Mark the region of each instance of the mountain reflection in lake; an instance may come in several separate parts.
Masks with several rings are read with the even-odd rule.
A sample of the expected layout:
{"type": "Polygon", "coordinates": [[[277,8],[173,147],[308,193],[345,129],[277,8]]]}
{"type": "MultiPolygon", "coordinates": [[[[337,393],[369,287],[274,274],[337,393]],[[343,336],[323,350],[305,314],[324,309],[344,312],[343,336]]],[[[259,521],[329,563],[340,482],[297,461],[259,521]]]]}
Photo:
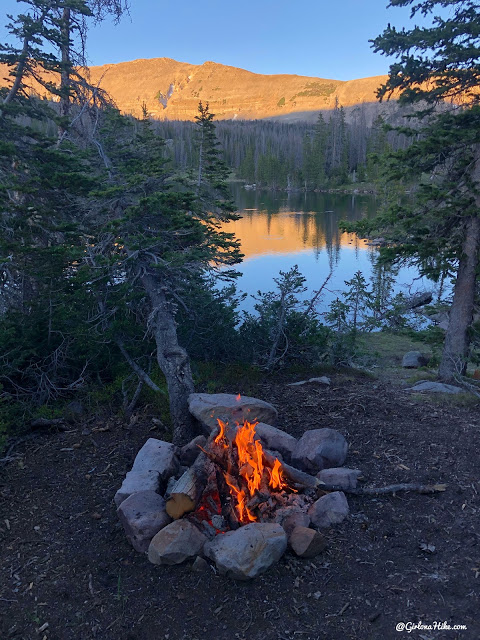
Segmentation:
{"type": "MultiPolygon", "coordinates": [[[[354,221],[375,215],[377,208],[376,197],[368,195],[355,195],[308,193],[248,191],[239,185],[233,185],[233,195],[242,219],[224,226],[225,230],[235,233],[241,244],[244,261],[235,268],[242,274],[237,283],[238,290],[250,294],[241,307],[252,312],[255,302],[250,296],[258,291],[266,292],[275,288],[274,278],[278,276],[280,270],[287,271],[296,264],[306,280],[307,298],[322,285],[332,267],[333,273],[319,306],[322,311],[345,289],[345,280],[350,280],[359,269],[368,281],[372,275],[376,250],[354,234],[342,233],[337,226],[342,219],[354,221]]],[[[397,278],[396,291],[413,292],[433,287],[419,278],[414,268],[401,268],[397,278]]]]}

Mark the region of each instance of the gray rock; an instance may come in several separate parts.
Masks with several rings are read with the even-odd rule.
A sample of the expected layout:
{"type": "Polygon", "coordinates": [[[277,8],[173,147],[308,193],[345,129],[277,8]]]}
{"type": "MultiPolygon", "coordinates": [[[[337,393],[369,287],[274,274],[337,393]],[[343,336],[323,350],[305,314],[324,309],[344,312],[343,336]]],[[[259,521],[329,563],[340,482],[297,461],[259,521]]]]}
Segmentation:
{"type": "Polygon", "coordinates": [[[203,424],[210,430],[218,426],[217,417],[231,424],[237,422],[241,424],[246,420],[264,422],[268,424],[275,423],[278,414],[276,410],[270,403],[254,398],[243,396],[239,399],[234,394],[213,394],[195,393],[190,395],[188,400],[190,412],[203,424]]]}
{"type": "Polygon", "coordinates": [[[132,494],[140,492],[151,491],[155,492],[159,490],[160,484],[158,472],[154,471],[140,472],[131,471],[127,473],[120,489],[115,493],[114,501],[117,507],[132,494]]]}
{"type": "Polygon", "coordinates": [[[194,525],[187,520],[176,520],[159,531],[153,538],[148,549],[148,558],[153,564],[162,565],[172,565],[179,564],[198,555],[202,554],[203,547],[207,539],[194,525]]]}
{"type": "Polygon", "coordinates": [[[402,367],[407,368],[416,368],[421,367],[427,365],[429,361],[429,357],[423,354],[419,351],[410,351],[404,355],[402,362],[402,367]]]}
{"type": "Polygon", "coordinates": [[[206,560],[200,556],[197,556],[191,567],[192,572],[202,573],[208,571],[210,566],[206,560]]]}
{"type": "Polygon", "coordinates": [[[192,465],[201,451],[199,446],[204,447],[206,443],[206,438],[204,435],[200,435],[195,438],[189,443],[182,447],[180,451],[180,463],[188,467],[192,465]]]}
{"type": "Polygon", "coordinates": [[[133,494],[123,501],[117,511],[118,515],[126,534],[127,538],[135,549],[140,552],[147,552],[151,540],[160,530],[171,522],[171,519],[165,511],[165,500],[158,494],[153,491],[141,491],[133,494]]]}
{"type": "Polygon", "coordinates": [[[144,473],[150,471],[157,471],[160,483],[166,482],[170,476],[174,475],[179,470],[179,461],[177,456],[178,450],[176,446],[170,443],[153,438],[149,438],[139,451],[134,461],[132,471],[139,473],[144,473]]]}
{"type": "Polygon", "coordinates": [[[304,526],[297,526],[292,532],[289,538],[289,545],[297,556],[304,558],[311,558],[320,554],[327,547],[327,542],[324,536],[319,532],[304,526]]]}
{"type": "Polygon", "coordinates": [[[288,461],[289,461],[297,444],[297,439],[284,431],[265,423],[258,423],[255,428],[256,435],[258,436],[265,448],[277,451],[288,461]]]}
{"type": "Polygon", "coordinates": [[[421,381],[408,390],[415,392],[436,392],[454,394],[460,393],[464,391],[462,388],[452,385],[444,383],[429,381],[421,381]]]}
{"type": "Polygon", "coordinates": [[[339,487],[342,489],[352,489],[357,487],[357,479],[363,473],[359,470],[355,470],[342,467],[340,468],[332,468],[321,470],[316,477],[323,482],[330,485],[334,485],[339,487]]]}
{"type": "Polygon", "coordinates": [[[318,499],[310,508],[308,512],[311,518],[312,523],[317,527],[321,528],[328,527],[334,524],[342,522],[349,513],[348,503],[344,493],[336,491],[325,495],[318,499]]]}
{"type": "Polygon", "coordinates": [[[316,473],[325,468],[338,467],[342,466],[345,461],[348,450],[348,445],[342,434],[335,430],[327,428],[306,431],[298,442],[292,457],[293,465],[302,468],[311,473],[316,473]]]}
{"type": "Polygon", "coordinates": [[[287,534],[288,537],[296,527],[308,527],[311,521],[310,517],[306,511],[300,511],[293,507],[289,507],[277,510],[276,519],[279,524],[280,524],[287,534]],[[277,513],[283,510],[283,514],[277,513]]]}
{"type": "Polygon", "coordinates": [[[253,523],[218,536],[204,546],[204,554],[215,562],[220,574],[239,580],[245,580],[253,578],[267,570],[271,565],[278,561],[285,551],[287,546],[287,535],[280,525],[272,523],[253,523]]]}

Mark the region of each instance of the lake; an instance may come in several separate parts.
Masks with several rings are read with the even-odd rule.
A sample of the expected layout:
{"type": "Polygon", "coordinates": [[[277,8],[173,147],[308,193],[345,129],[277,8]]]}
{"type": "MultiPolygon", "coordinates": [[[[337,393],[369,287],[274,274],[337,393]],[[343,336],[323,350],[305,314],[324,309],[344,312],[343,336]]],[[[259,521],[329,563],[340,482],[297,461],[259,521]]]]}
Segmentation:
{"type": "MultiPolygon", "coordinates": [[[[378,207],[375,196],[314,193],[310,192],[276,192],[249,190],[238,184],[233,184],[232,191],[241,219],[225,226],[224,230],[233,231],[241,242],[241,249],[245,256],[243,262],[235,268],[242,274],[237,283],[238,290],[249,294],[241,306],[244,310],[252,311],[255,303],[251,296],[259,290],[263,292],[275,289],[273,278],[278,276],[280,270],[287,271],[296,264],[306,280],[307,298],[322,285],[332,267],[333,272],[319,304],[319,310],[323,311],[345,288],[344,280],[350,280],[359,269],[368,282],[372,275],[376,249],[354,234],[341,232],[338,226],[340,220],[354,221],[375,215],[378,207]]],[[[427,289],[433,290],[433,283],[419,278],[415,268],[401,268],[397,277],[395,290],[410,294],[427,289]]]]}

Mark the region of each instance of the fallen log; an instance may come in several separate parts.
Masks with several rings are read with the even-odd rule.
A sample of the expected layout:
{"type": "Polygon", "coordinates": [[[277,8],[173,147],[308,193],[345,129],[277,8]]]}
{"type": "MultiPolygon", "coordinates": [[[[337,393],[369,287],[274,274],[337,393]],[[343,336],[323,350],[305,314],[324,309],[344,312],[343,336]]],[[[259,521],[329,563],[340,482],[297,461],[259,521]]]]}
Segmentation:
{"type": "MultiPolygon", "coordinates": [[[[280,460],[282,470],[284,475],[288,480],[301,487],[313,489],[323,488],[324,483],[317,478],[295,468],[280,460]]],[[[269,466],[273,467],[277,458],[269,451],[264,449],[264,457],[269,466]]]]}
{"type": "Polygon", "coordinates": [[[375,487],[353,488],[347,489],[337,485],[324,484],[318,487],[320,490],[328,492],[339,491],[355,495],[373,495],[392,494],[404,491],[414,491],[423,494],[431,494],[445,491],[448,485],[444,484],[426,485],[418,483],[407,483],[390,485],[383,487],[375,487]]]}
{"type": "Polygon", "coordinates": [[[200,453],[195,462],[179,479],[173,486],[168,500],[166,504],[166,512],[174,519],[179,519],[185,514],[194,510],[204,490],[207,481],[206,462],[208,457],[204,454],[200,453]]]}

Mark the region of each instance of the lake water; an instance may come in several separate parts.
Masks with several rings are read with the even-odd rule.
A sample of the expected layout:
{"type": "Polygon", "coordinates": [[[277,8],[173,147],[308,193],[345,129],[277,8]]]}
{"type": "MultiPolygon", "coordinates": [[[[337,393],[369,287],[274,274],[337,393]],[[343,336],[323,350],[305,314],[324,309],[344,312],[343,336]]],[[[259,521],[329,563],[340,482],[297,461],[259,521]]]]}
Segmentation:
{"type": "MultiPolygon", "coordinates": [[[[332,266],[333,274],[319,304],[319,309],[324,311],[345,287],[344,280],[350,280],[357,271],[361,271],[368,282],[372,274],[376,250],[354,234],[342,233],[337,226],[342,219],[354,221],[375,215],[377,208],[377,199],[370,195],[351,195],[292,192],[273,192],[246,190],[236,183],[232,189],[241,219],[225,226],[225,230],[233,231],[241,242],[241,250],[245,256],[243,262],[235,267],[242,274],[237,283],[238,290],[249,294],[241,308],[252,312],[255,301],[250,297],[259,290],[263,292],[275,289],[273,278],[278,277],[280,270],[287,271],[296,264],[306,280],[307,298],[322,285],[332,266]]],[[[402,291],[408,294],[427,289],[432,290],[432,283],[419,278],[415,268],[401,268],[397,277],[396,292],[402,291]]]]}

